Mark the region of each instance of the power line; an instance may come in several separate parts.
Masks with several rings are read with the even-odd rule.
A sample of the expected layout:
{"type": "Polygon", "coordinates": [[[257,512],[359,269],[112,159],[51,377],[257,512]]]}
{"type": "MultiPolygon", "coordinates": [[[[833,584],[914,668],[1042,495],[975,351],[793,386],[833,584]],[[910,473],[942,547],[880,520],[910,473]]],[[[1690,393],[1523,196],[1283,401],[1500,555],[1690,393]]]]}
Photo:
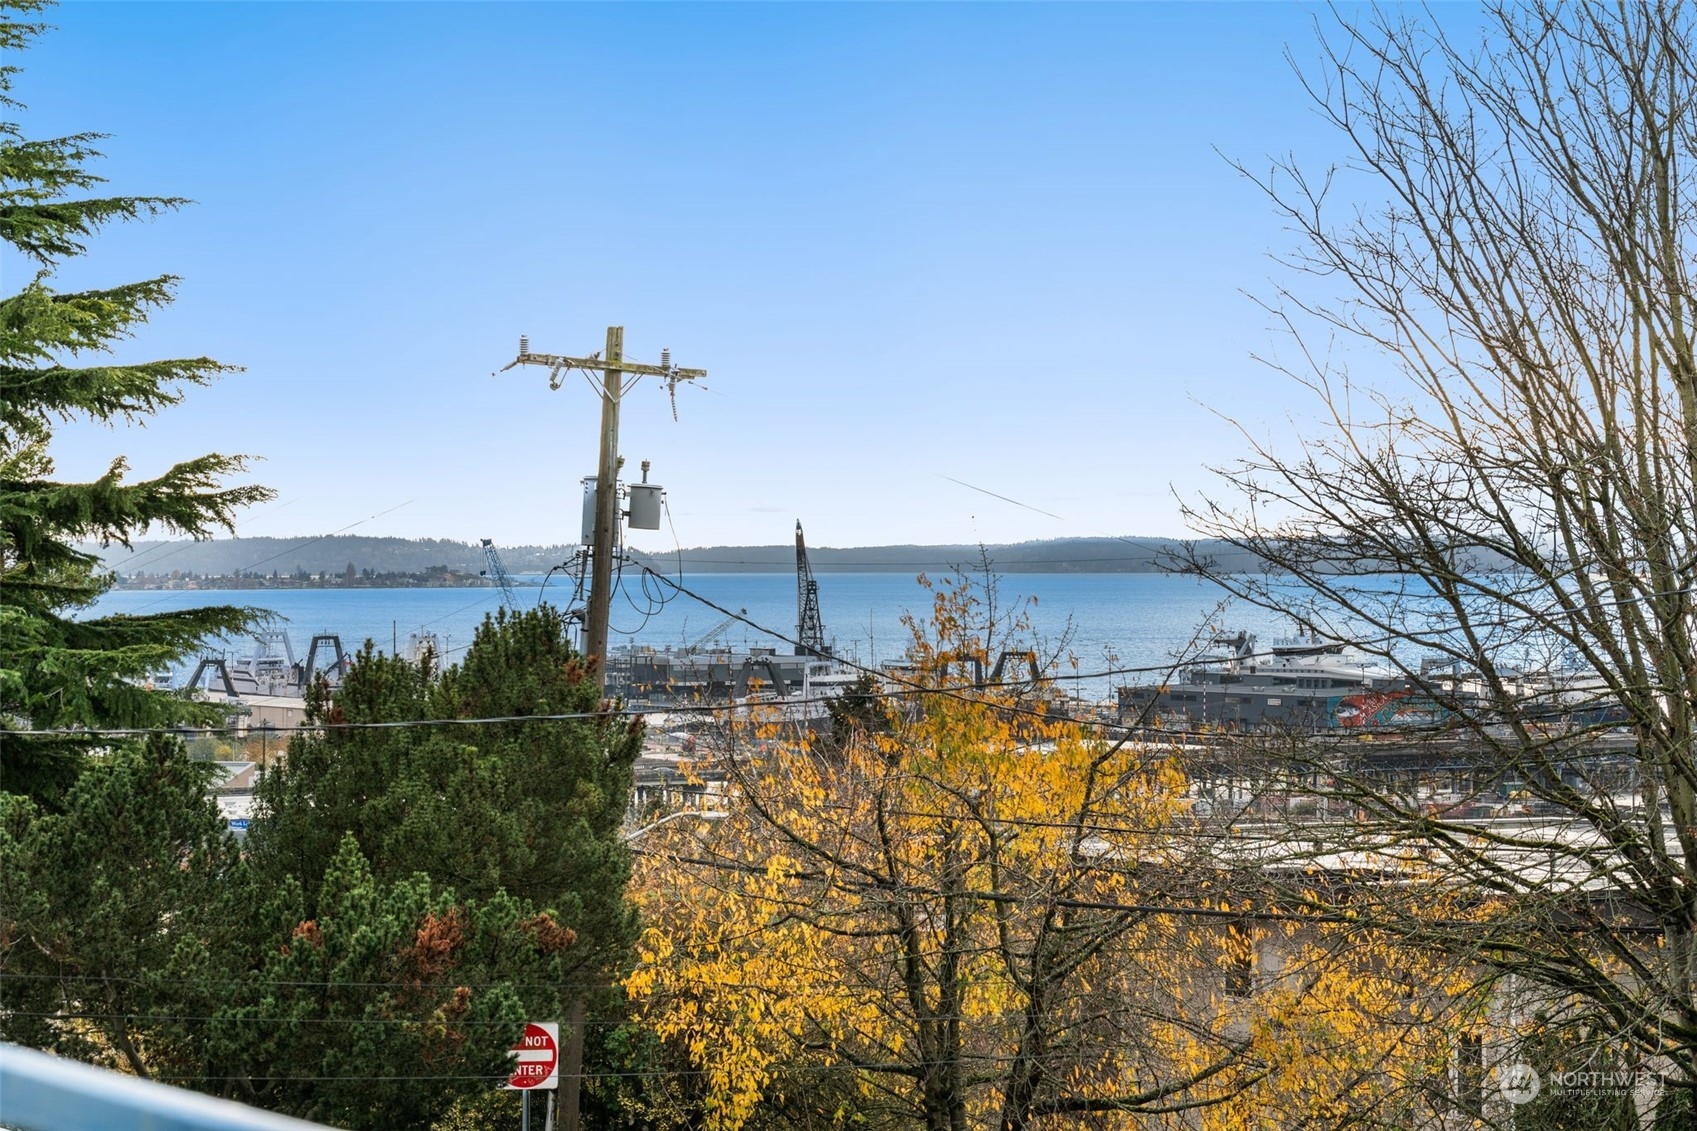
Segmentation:
{"type": "Polygon", "coordinates": [[[451,990],[463,987],[475,990],[502,987],[526,990],[576,990],[607,989],[606,984],[598,982],[579,983],[564,981],[530,982],[503,980],[480,982],[459,980],[435,981],[406,979],[373,981],[365,980],[279,979],[244,976],[229,978],[189,978],[139,977],[118,975],[44,974],[0,971],[0,983],[10,980],[61,982],[93,979],[101,982],[142,987],[163,985],[196,987],[212,990],[275,988],[297,988],[320,989],[332,986],[367,989],[418,989],[451,990]]]}
{"type": "MultiPolygon", "coordinates": [[[[271,733],[313,733],[342,730],[480,726],[530,722],[566,722],[613,718],[643,718],[653,715],[710,715],[749,711],[757,714],[762,706],[806,706],[839,701],[838,695],[789,699],[774,704],[716,703],[678,704],[660,707],[624,707],[599,711],[471,718],[301,724],[269,727],[271,733]]],[[[896,689],[877,687],[866,693],[868,698],[895,699],[919,696],[941,696],[1051,722],[1068,722],[1085,729],[1126,727],[1120,723],[1105,724],[1091,719],[1064,719],[1046,710],[982,698],[972,692],[1027,688],[1028,680],[976,681],[967,686],[932,685],[843,657],[835,657],[844,666],[883,682],[898,684],[896,689]]],[[[59,728],[27,731],[32,737],[117,738],[192,732],[206,734],[235,733],[254,729],[245,723],[216,727],[59,728]]],[[[744,610],[730,609],[642,563],[631,561],[644,574],[644,589],[650,578],[761,634],[796,648],[802,646],[792,636],[751,619],[744,610]]],[[[1096,680],[1128,675],[1163,675],[1163,681],[1199,657],[1159,664],[1124,666],[1085,672],[1048,674],[1042,682],[1052,685],[1096,680]]],[[[1185,729],[1159,730],[1161,740],[1218,737],[1211,731],[1185,729]]],[[[427,623],[434,623],[486,602],[495,591],[488,589],[480,600],[427,623]]],[[[1277,648],[1241,654],[1238,658],[1251,660],[1277,655],[1277,648]]],[[[1364,642],[1368,647],[1396,642],[1400,637],[1390,633],[1364,642]]],[[[469,644],[452,649],[456,652],[473,646],[469,644]]],[[[672,598],[657,599],[662,606],[672,598]]]]}
{"type": "Polygon", "coordinates": [[[942,475],[945,480],[997,499],[1036,513],[1062,521],[1062,516],[1056,514],[966,482],[952,476],[942,475]]]}
{"type": "MultiPolygon", "coordinates": [[[[938,695],[993,706],[999,709],[1055,721],[1055,717],[1047,712],[1000,703],[991,704],[964,694],[958,689],[930,686],[889,671],[875,668],[843,657],[835,657],[842,665],[866,675],[896,683],[907,689],[907,693],[938,695]]],[[[804,643],[780,631],[763,625],[749,618],[745,612],[732,610],[637,561],[636,566],[654,578],[726,617],[798,649],[804,649],[804,643]]],[[[997,687],[1024,687],[1024,681],[1002,681],[997,687]]],[[[1149,670],[1173,670],[1175,665],[1149,670]]]]}
{"type": "MultiPolygon", "coordinates": [[[[818,558],[814,565],[820,573],[884,573],[907,569],[921,569],[953,564],[945,553],[929,557],[887,558],[855,562],[832,559],[844,551],[824,546],[812,551],[818,558]]],[[[1029,566],[1064,565],[1153,561],[1152,555],[1097,555],[1062,557],[1022,557],[1010,560],[996,558],[993,553],[991,561],[1004,571],[1015,573],[1030,572],[1029,566]]],[[[629,551],[649,559],[679,561],[695,565],[736,565],[762,567],[751,572],[779,575],[791,572],[778,557],[746,558],[700,557],[682,553],[629,551]]],[[[1153,575],[1181,577],[1190,575],[1174,570],[1158,567],[1144,570],[1054,571],[1064,573],[1153,575]]],[[[176,548],[187,549],[199,544],[191,540],[176,548]]],[[[336,535],[326,535],[310,540],[316,542],[336,535]]],[[[150,547],[137,555],[151,553],[157,547],[150,547]]],[[[284,551],[285,555],[311,542],[284,551]]],[[[1152,547],[1152,554],[1158,554],[1160,549],[1152,547]]],[[[178,545],[163,542],[160,547],[178,545]]]]}
{"type": "MultiPolygon", "coordinates": [[[[245,572],[292,554],[303,548],[336,536],[408,505],[417,500],[410,499],[402,503],[361,519],[330,533],[308,539],[281,552],[239,569],[238,573],[245,572]]],[[[144,611],[164,602],[163,598],[131,611],[136,612],[144,611]]]]}
{"type": "MultiPolygon", "coordinates": [[[[472,726],[527,722],[559,722],[669,714],[715,714],[739,711],[758,711],[759,705],[728,703],[724,704],[689,704],[648,708],[620,708],[601,711],[459,719],[401,720],[327,724],[304,724],[268,727],[274,734],[366,729],[399,729],[428,726],[472,726]]],[[[959,688],[934,686],[840,657],[838,662],[863,674],[900,684],[902,691],[876,689],[869,694],[881,698],[921,695],[938,695],[1019,713],[1053,722],[1061,720],[1048,712],[1012,704],[987,702],[959,688]]],[[[799,643],[784,633],[755,622],[743,612],[731,610],[639,562],[632,562],[643,574],[760,633],[799,648],[799,643]]],[[[30,731],[31,737],[141,737],[149,735],[182,733],[181,727],[149,727],[141,728],[65,728],[30,731]]],[[[1114,669],[1104,673],[1077,673],[1054,677],[1071,681],[1134,672],[1172,671],[1174,664],[1141,668],[1114,669]]],[[[245,725],[233,724],[223,727],[193,728],[197,733],[227,733],[253,729],[245,725]]],[[[785,705],[806,705],[836,701],[835,695],[786,700],[785,705]]],[[[975,684],[973,690],[1025,687],[1026,681],[975,684]]]]}
{"type": "MultiPolygon", "coordinates": [[[[1302,923],[1350,926],[1378,930],[1395,930],[1395,924],[1374,919],[1371,911],[1359,914],[1329,911],[1293,911],[1245,908],[1237,909],[1193,905],[1080,899],[1025,891],[945,890],[904,883],[893,885],[869,880],[856,881],[834,871],[828,886],[860,893],[896,894],[934,899],[967,899],[986,903],[1026,905],[1033,902],[1070,910],[1085,910],[1124,914],[1253,922],[1302,923]]],[[[750,865],[740,861],[719,862],[640,850],[640,854],[744,875],[750,865]]],[[[1422,927],[1477,930],[1483,925],[1479,920],[1421,917],[1422,927]]],[[[1609,923],[1605,929],[1612,934],[1662,935],[1664,928],[1654,924],[1609,923]]],[[[785,904],[791,902],[772,898],[757,898],[757,902],[785,904]]],[[[1080,871],[1108,872],[1112,871],[1088,866],[1080,871]]],[[[864,902],[854,909],[865,910],[864,902]]]]}
{"type": "MultiPolygon", "coordinates": [[[[8,1008],[5,1016],[69,1020],[136,1020],[148,1022],[176,1022],[237,1024],[355,1026],[391,1025],[420,1027],[446,1024],[454,1028],[482,1027],[487,1028],[512,1027],[512,1023],[496,1020],[461,1019],[445,1022],[430,1018],[384,1017],[256,1016],[245,1014],[175,1014],[138,1010],[126,1012],[71,1010],[23,1010],[8,1008]]],[[[584,1025],[594,1028],[615,1028],[628,1022],[621,1020],[585,1019],[584,1025]]],[[[325,983],[326,987],[342,988],[347,983],[325,983]]],[[[88,980],[101,981],[106,980],[95,977],[88,980]]]]}
{"type": "MultiPolygon", "coordinates": [[[[176,539],[162,541],[138,551],[134,551],[123,563],[125,567],[132,567],[140,560],[164,550],[170,550],[147,564],[156,565],[158,561],[172,557],[196,545],[201,544],[201,540],[190,536],[176,539]]],[[[283,509],[299,501],[299,497],[285,501],[266,505],[250,513],[250,515],[261,515],[271,511],[283,509]]]]}

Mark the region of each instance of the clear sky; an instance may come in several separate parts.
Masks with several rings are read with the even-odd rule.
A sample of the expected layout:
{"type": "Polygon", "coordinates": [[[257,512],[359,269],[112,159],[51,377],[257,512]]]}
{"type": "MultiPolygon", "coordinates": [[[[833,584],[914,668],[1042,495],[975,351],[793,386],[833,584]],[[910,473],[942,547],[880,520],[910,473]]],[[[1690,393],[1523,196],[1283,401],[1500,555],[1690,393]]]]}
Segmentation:
{"type": "MultiPolygon", "coordinates": [[[[640,384],[625,402],[622,446],[629,467],[650,458],[682,544],[783,543],[801,518],[813,545],[1009,541],[1079,535],[1182,534],[1175,494],[1192,497],[1241,446],[1223,412],[1256,433],[1279,427],[1300,399],[1252,356],[1276,344],[1266,317],[1243,293],[1267,294],[1291,239],[1257,189],[1229,166],[1289,153],[1317,168],[1345,153],[1306,103],[1284,54],[1313,59],[1315,6],[1292,4],[615,4],[71,3],[49,15],[58,28],[18,61],[26,133],[110,132],[100,170],[116,191],[190,196],[197,205],[160,221],[112,229],[60,275],[61,289],[177,273],[180,299],[119,351],[125,359],[206,354],[247,368],[134,431],[64,427],[54,449],[62,478],[91,478],[121,451],[143,475],[208,449],[262,455],[254,476],[280,496],[242,519],[241,535],[382,534],[520,543],[575,541],[581,477],[594,471],[598,401],[580,378],[551,393],[543,369],[519,368],[492,379],[525,332],[539,352],[589,354],[613,322],[625,326],[627,357],[707,368],[706,388],[679,390],[677,422],[655,383],[640,384]]],[[[631,538],[641,548],[670,547],[665,530],[631,538]]],[[[7,258],[8,291],[27,267],[7,258]]]]}

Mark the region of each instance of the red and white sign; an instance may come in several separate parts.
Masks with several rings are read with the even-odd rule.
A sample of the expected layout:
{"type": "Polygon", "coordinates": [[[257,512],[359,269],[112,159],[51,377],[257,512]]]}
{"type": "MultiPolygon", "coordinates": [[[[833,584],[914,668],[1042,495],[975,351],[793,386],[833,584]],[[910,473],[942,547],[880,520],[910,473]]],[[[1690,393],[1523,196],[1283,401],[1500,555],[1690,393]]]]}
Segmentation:
{"type": "Polygon", "coordinates": [[[517,1057],[517,1063],[504,1088],[520,1090],[556,1089],[558,1085],[559,1051],[559,1024],[554,1022],[527,1023],[523,1038],[511,1049],[510,1054],[517,1057]]]}

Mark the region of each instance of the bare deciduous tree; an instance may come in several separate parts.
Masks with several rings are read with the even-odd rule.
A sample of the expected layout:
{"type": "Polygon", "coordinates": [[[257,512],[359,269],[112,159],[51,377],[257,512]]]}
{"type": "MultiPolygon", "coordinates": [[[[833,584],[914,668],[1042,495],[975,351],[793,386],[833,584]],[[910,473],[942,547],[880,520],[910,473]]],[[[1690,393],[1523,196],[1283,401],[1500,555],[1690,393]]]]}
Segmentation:
{"type": "Polygon", "coordinates": [[[1347,143],[1348,160],[1318,175],[1289,160],[1254,178],[1301,240],[1288,285],[1266,304],[1296,345],[1296,360],[1274,364],[1314,392],[1322,421],[1293,454],[1244,430],[1247,458],[1221,471],[1227,489],[1190,507],[1194,528],[1260,555],[1273,568],[1265,577],[1212,573],[1243,598],[1377,650],[1441,705],[1445,726],[1417,744],[1429,761],[1474,768],[1475,780],[1526,793],[1530,820],[1464,823],[1434,811],[1417,775],[1394,778],[1352,746],[1299,743],[1294,754],[1347,799],[1353,839],[1417,847],[1480,895],[1476,923],[1402,925],[1472,947],[1484,969],[1513,975],[1551,1019],[1581,1018],[1688,1087],[1697,1082],[1697,646],[1697,368],[1691,268],[1697,248],[1697,194],[1685,193],[1685,168],[1697,160],[1697,9],[1676,3],[1493,3],[1483,38],[1468,45],[1396,9],[1339,25],[1303,78],[1315,105],[1347,143]]]}

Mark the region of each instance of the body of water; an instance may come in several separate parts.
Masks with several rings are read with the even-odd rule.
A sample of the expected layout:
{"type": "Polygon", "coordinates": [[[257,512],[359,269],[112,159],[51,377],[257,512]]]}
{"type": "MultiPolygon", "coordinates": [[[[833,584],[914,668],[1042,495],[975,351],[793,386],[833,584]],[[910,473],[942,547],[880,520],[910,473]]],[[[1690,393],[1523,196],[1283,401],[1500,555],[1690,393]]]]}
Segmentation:
{"type": "MultiPolygon", "coordinates": [[[[1199,579],[1152,574],[1016,574],[998,582],[998,613],[1021,608],[1030,597],[1031,636],[1042,654],[1063,656],[1058,672],[1081,693],[1094,698],[1109,694],[1115,684],[1153,678],[1196,633],[1252,631],[1264,641],[1290,634],[1291,626],[1258,609],[1238,605],[1220,609],[1221,591],[1199,579]],[[1153,669],[1152,676],[1098,674],[1136,668],[1153,669]]],[[[470,644],[476,626],[499,606],[500,593],[493,589],[305,589],[279,590],[122,591],[106,594],[90,614],[155,612],[211,604],[249,605],[270,611],[292,639],[298,659],[314,633],[335,632],[351,650],[370,638],[381,650],[405,649],[410,633],[435,632],[451,662],[470,644]]],[[[698,597],[731,611],[746,609],[747,620],[789,638],[795,635],[797,587],[793,574],[693,574],[679,580],[689,593],[626,572],[616,593],[611,614],[611,643],[677,647],[702,637],[726,618],[698,597]]],[[[870,665],[902,656],[913,638],[902,617],[928,618],[932,598],[911,576],[892,573],[830,573],[817,576],[825,633],[839,654],[870,665]]],[[[556,577],[541,589],[540,578],[514,579],[521,609],[542,598],[563,607],[572,601],[572,583],[556,577]]],[[[737,622],[717,639],[722,646],[792,648],[783,640],[737,622]]],[[[247,654],[252,644],[237,640],[223,645],[231,656],[247,654]]]]}

